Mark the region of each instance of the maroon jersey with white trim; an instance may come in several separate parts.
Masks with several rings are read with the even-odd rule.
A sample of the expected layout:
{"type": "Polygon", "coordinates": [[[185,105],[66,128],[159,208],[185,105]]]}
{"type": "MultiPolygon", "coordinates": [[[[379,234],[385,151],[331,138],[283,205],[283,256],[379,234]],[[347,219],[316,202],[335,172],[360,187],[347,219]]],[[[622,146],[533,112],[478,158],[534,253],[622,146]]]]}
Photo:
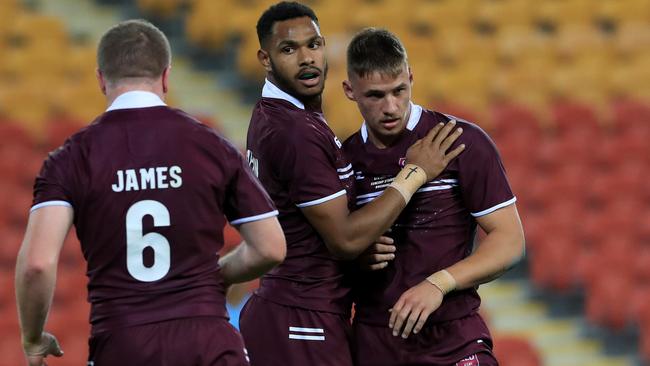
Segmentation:
{"type": "MultiPolygon", "coordinates": [[[[356,321],[379,325],[388,325],[389,310],[406,290],[422,281],[428,276],[457,262],[470,255],[473,249],[477,226],[475,218],[489,213],[501,207],[514,203],[515,199],[509,186],[501,160],[495,146],[488,136],[477,126],[468,122],[456,119],[464,132],[451,148],[464,142],[466,149],[441,174],[420,188],[392,227],[389,236],[393,237],[397,246],[396,256],[386,269],[358,274],[355,283],[356,321]]],[[[366,126],[344,142],[344,151],[351,160],[356,176],[355,184],[357,208],[362,206],[376,197],[390,184],[403,165],[407,149],[438,123],[447,121],[452,117],[411,105],[410,118],[405,131],[394,145],[385,149],[379,149],[368,140],[366,126]]],[[[446,296],[440,308],[430,316],[429,321],[436,322],[460,318],[476,311],[481,303],[475,288],[453,292],[446,296]]]]}
{"type": "Polygon", "coordinates": [[[217,253],[223,246],[223,228],[227,219],[235,225],[277,215],[272,202],[250,170],[243,156],[229,143],[209,128],[182,112],[163,106],[110,110],[99,117],[90,125],[68,139],[63,146],[49,155],[35,183],[33,210],[49,205],[68,205],[73,207],[75,228],[87,263],[88,295],[91,306],[91,321],[94,332],[164,320],[205,315],[226,317],[223,281],[220,276],[217,253]]]}
{"type": "Polygon", "coordinates": [[[255,106],[248,131],[247,146],[249,163],[275,203],[279,211],[279,219],[287,241],[287,254],[285,260],[263,277],[257,294],[269,300],[285,305],[315,310],[346,314],[350,312],[349,284],[344,282],[344,273],[349,266],[348,262],[337,260],[329,252],[322,238],[301,212],[301,208],[322,203],[340,196],[346,196],[352,188],[353,168],[342,152],[340,143],[325,121],[321,112],[307,109],[297,100],[267,81],[263,91],[263,97],[255,106]]]}

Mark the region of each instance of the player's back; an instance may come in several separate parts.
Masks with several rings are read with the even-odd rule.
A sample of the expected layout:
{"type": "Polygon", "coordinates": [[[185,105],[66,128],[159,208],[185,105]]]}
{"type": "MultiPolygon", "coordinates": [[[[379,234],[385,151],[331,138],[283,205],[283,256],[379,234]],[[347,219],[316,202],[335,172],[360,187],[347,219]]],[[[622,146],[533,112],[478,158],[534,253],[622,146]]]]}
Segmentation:
{"type": "Polygon", "coordinates": [[[352,168],[340,149],[340,143],[319,112],[306,109],[302,104],[267,81],[262,98],[254,109],[248,133],[247,144],[249,163],[273,200],[279,211],[279,220],[287,241],[287,255],[285,261],[264,276],[258,295],[282,304],[315,310],[347,314],[350,308],[349,287],[344,281],[344,274],[348,264],[333,257],[329,252],[322,238],[301,212],[301,208],[321,203],[347,194],[352,188],[352,168]]]}
{"type": "MultiPolygon", "coordinates": [[[[242,202],[236,186],[242,174],[249,174],[247,166],[235,148],[210,129],[178,110],[159,105],[146,108],[112,110],[105,113],[89,126],[73,136],[61,148],[50,155],[37,181],[37,190],[49,191],[45,184],[59,180],[74,209],[74,222],[88,266],[89,294],[93,332],[177,318],[201,316],[226,316],[223,284],[219,274],[217,253],[223,245],[224,213],[232,223],[247,216],[268,211],[269,202],[242,202]],[[249,207],[238,213],[237,206],[249,207]]],[[[39,201],[47,201],[47,197],[39,197],[39,201]]]]}

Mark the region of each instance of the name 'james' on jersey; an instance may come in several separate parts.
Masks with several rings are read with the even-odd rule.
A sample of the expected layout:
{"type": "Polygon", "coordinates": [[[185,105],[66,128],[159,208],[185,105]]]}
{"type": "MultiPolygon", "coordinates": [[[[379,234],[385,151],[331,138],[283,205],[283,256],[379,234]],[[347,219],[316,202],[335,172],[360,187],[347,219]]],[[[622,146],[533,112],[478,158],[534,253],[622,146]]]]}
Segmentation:
{"type": "Polygon", "coordinates": [[[277,214],[270,199],[250,170],[242,155],[229,143],[212,130],[180,111],[163,106],[110,110],[68,140],[48,157],[35,183],[33,210],[46,205],[70,205],[74,211],[74,222],[87,264],[88,288],[93,333],[116,328],[185,317],[208,316],[226,317],[223,280],[219,277],[218,252],[223,247],[223,228],[227,218],[233,226],[277,214]]]}

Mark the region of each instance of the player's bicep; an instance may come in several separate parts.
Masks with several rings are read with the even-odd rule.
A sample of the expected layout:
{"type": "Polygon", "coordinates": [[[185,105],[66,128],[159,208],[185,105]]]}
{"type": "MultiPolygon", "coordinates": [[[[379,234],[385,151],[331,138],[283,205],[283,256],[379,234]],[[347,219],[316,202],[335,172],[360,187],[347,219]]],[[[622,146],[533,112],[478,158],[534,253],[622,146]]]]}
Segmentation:
{"type": "Polygon", "coordinates": [[[347,197],[344,193],[337,197],[318,204],[310,205],[311,206],[301,207],[302,212],[311,224],[323,239],[331,253],[335,255],[342,256],[341,247],[345,241],[345,234],[342,229],[345,227],[345,220],[347,220],[349,215],[347,197]]]}
{"type": "Polygon", "coordinates": [[[477,222],[485,232],[489,234],[495,230],[501,230],[514,233],[523,231],[520,219],[516,208],[516,204],[514,203],[499,209],[493,212],[476,218],[477,222]]]}
{"type": "Polygon", "coordinates": [[[491,255],[497,255],[501,252],[504,257],[512,257],[515,262],[522,258],[525,254],[525,241],[523,229],[515,204],[514,203],[482,216],[476,218],[477,222],[486,233],[488,237],[480,242],[479,249],[485,243],[491,243],[490,247],[485,249],[490,251],[491,255]]]}
{"type": "Polygon", "coordinates": [[[276,217],[274,216],[238,225],[237,228],[245,242],[256,250],[262,257],[272,259],[279,262],[283,259],[286,253],[286,244],[284,235],[281,227],[276,217]]]}
{"type": "Polygon", "coordinates": [[[31,212],[29,218],[25,235],[19,255],[24,260],[33,265],[40,265],[56,263],[60,252],[68,232],[73,222],[73,210],[71,207],[62,205],[61,206],[53,205],[40,208],[31,212]]]}

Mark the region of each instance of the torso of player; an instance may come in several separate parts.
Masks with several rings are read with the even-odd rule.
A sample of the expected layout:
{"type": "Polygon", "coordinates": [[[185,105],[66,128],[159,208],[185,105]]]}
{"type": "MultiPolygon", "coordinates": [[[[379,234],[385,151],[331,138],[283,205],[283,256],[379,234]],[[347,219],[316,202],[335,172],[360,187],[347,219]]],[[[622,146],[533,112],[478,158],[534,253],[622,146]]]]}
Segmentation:
{"type": "MultiPolygon", "coordinates": [[[[459,158],[451,162],[441,174],[421,187],[398,218],[387,235],[394,239],[397,247],[396,257],[387,268],[379,271],[359,273],[355,285],[356,320],[379,325],[387,325],[389,310],[403,292],[422,281],[433,272],[448,267],[472,253],[477,224],[466,204],[467,197],[463,194],[459,164],[472,164],[459,158]]],[[[380,195],[389,185],[404,165],[407,149],[438,123],[449,121],[448,116],[423,109],[416,105],[412,105],[408,127],[393,146],[379,150],[368,139],[364,124],[362,130],[347,140],[344,145],[345,154],[350,157],[355,173],[356,208],[361,207],[380,195]]],[[[439,309],[430,316],[430,321],[435,322],[458,318],[476,311],[480,304],[480,299],[474,289],[450,293],[439,309]]],[[[483,134],[474,132],[479,127],[460,120],[457,124],[466,131],[453,146],[463,143],[469,146],[483,134]]]]}
{"type": "MultiPolygon", "coordinates": [[[[50,156],[52,166],[73,171],[66,174],[66,186],[71,187],[68,196],[74,208],[76,230],[88,265],[89,293],[93,333],[119,327],[175,318],[199,316],[226,316],[223,284],[220,278],[217,253],[223,245],[224,213],[231,219],[237,216],[231,208],[229,187],[238,166],[248,170],[246,163],[237,150],[211,130],[180,111],[163,106],[147,108],[114,110],[104,114],[88,127],[75,135],[57,152],[50,156]]],[[[251,214],[273,210],[269,200],[261,203],[239,202],[241,206],[249,207],[251,214]]]]}
{"type": "Polygon", "coordinates": [[[352,166],[342,153],[341,144],[329,127],[319,111],[306,110],[285,99],[264,97],[256,105],[249,128],[247,143],[247,155],[250,165],[279,209],[279,219],[287,241],[287,255],[285,261],[263,277],[258,295],[282,304],[314,310],[341,313],[348,313],[351,305],[349,296],[350,286],[343,281],[349,264],[334,258],[327,249],[322,239],[301,211],[301,207],[321,203],[338,196],[350,194],[353,188],[352,179],[353,175],[352,166]]]}

